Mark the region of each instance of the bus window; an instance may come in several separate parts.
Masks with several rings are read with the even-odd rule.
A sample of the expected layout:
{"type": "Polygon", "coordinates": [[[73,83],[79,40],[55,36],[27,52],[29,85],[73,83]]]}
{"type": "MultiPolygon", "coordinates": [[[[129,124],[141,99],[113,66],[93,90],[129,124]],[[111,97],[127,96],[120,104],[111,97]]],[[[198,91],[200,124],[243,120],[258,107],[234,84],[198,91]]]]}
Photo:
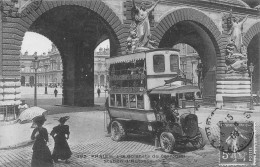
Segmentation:
{"type": "Polygon", "coordinates": [[[179,99],[183,99],[183,94],[181,93],[179,93],[179,99]]]}
{"type": "Polygon", "coordinates": [[[153,59],[154,72],[164,72],[165,70],[165,62],[164,55],[155,55],[154,54],[153,59]]]}
{"type": "Polygon", "coordinates": [[[123,99],[123,107],[130,107],[128,106],[129,102],[128,95],[126,94],[124,94],[122,95],[123,99]]]}
{"type": "Polygon", "coordinates": [[[122,106],[121,95],[122,94],[116,94],[116,106],[117,106],[121,107],[122,106]]]}
{"type": "Polygon", "coordinates": [[[137,95],[137,108],[142,109],[144,109],[144,99],[143,95],[137,95]]]}
{"type": "Polygon", "coordinates": [[[178,72],[179,66],[179,59],[178,55],[170,55],[170,68],[171,72],[178,72]]]}
{"type": "Polygon", "coordinates": [[[196,96],[199,98],[201,98],[201,92],[196,92],[196,96]]]}
{"type": "Polygon", "coordinates": [[[115,94],[111,94],[110,97],[110,106],[115,106],[115,94]]]}
{"type": "Polygon", "coordinates": [[[185,99],[186,100],[193,100],[194,98],[194,92],[189,92],[185,93],[185,97],[184,95],[185,99]]]}
{"type": "Polygon", "coordinates": [[[129,95],[130,101],[130,108],[136,108],[136,95],[132,94],[129,95]]]}

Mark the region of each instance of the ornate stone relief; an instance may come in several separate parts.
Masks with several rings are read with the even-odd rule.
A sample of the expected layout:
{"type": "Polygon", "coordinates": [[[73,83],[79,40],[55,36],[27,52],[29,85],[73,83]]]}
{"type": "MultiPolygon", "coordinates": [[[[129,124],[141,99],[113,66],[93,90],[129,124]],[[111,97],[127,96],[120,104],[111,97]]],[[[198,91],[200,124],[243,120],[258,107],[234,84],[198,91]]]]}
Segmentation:
{"type": "Polygon", "coordinates": [[[243,17],[239,16],[233,14],[232,9],[229,14],[224,14],[222,20],[223,20],[223,24],[222,24],[224,32],[228,37],[228,42],[226,46],[226,64],[227,68],[226,73],[231,74],[243,74],[247,73],[247,50],[245,46],[243,44],[243,25],[247,19],[248,16],[243,17]]]}
{"type": "Polygon", "coordinates": [[[8,1],[4,0],[0,0],[0,9],[2,13],[3,17],[10,17],[14,18],[25,17],[29,14],[31,14],[32,10],[34,11],[38,9],[42,3],[42,0],[12,0],[8,1]],[[26,7],[30,6],[30,9],[26,7]],[[26,10],[25,11],[25,12],[22,11],[26,10]]]}
{"type": "Polygon", "coordinates": [[[126,52],[129,53],[133,53],[137,51],[141,51],[146,50],[153,49],[154,47],[155,42],[151,39],[150,25],[149,20],[149,15],[159,2],[161,0],[159,0],[148,7],[145,2],[142,2],[139,7],[135,4],[135,0],[132,0],[133,4],[132,11],[131,9],[132,22],[130,26],[129,35],[127,39],[127,47],[126,52]]]}

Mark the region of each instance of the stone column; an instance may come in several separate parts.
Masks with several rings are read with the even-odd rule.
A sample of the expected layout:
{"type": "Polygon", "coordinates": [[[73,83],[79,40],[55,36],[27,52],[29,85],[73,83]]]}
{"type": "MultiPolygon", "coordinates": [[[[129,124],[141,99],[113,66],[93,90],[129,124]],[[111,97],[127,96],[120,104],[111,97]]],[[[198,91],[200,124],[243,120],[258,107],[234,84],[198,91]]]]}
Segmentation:
{"type": "Polygon", "coordinates": [[[60,52],[61,52],[61,56],[63,57],[63,96],[63,105],[75,105],[74,101],[75,95],[74,96],[75,86],[75,53],[76,49],[74,44],[72,43],[74,42],[67,41],[69,42],[64,42],[62,46],[64,46],[63,47],[60,52]]]}
{"type": "Polygon", "coordinates": [[[0,106],[7,106],[15,105],[13,106],[20,104],[21,95],[20,92],[20,88],[21,84],[20,79],[21,79],[20,72],[20,65],[19,61],[20,49],[21,48],[16,45],[17,41],[22,40],[22,36],[20,39],[20,36],[12,32],[10,32],[11,29],[9,20],[4,17],[3,17],[1,12],[0,13],[0,106]],[[3,22],[3,18],[6,20],[4,21],[3,22]]]}
{"type": "Polygon", "coordinates": [[[80,106],[93,106],[94,104],[94,47],[88,45],[83,42],[83,44],[79,44],[78,48],[78,52],[75,61],[76,67],[75,72],[76,70],[75,87],[75,97],[74,99],[75,105],[80,106]]]}
{"type": "Polygon", "coordinates": [[[253,77],[254,75],[254,81],[253,79],[254,85],[253,89],[257,94],[257,91],[260,91],[260,36],[258,33],[257,38],[257,42],[256,47],[257,45],[257,51],[254,56],[258,57],[256,58],[257,62],[255,64],[255,71],[253,77]]]}

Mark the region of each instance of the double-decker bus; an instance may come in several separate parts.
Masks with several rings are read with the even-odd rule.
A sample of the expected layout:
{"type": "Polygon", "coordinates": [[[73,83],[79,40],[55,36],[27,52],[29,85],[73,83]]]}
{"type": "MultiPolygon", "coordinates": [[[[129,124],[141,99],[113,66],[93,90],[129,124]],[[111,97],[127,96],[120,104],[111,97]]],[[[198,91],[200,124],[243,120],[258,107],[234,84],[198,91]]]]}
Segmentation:
{"type": "Polygon", "coordinates": [[[107,100],[107,109],[110,117],[110,121],[108,129],[111,130],[111,138],[116,141],[122,140],[126,135],[128,133],[148,134],[156,136],[162,134],[164,127],[163,121],[171,120],[172,121],[179,119],[173,116],[173,111],[180,106],[179,101],[179,96],[184,93],[187,93],[193,96],[200,90],[195,86],[184,84],[187,81],[179,76],[180,68],[180,61],[179,50],[173,49],[154,49],[146,51],[131,54],[117,57],[113,57],[109,59],[109,96],[107,100]]]}

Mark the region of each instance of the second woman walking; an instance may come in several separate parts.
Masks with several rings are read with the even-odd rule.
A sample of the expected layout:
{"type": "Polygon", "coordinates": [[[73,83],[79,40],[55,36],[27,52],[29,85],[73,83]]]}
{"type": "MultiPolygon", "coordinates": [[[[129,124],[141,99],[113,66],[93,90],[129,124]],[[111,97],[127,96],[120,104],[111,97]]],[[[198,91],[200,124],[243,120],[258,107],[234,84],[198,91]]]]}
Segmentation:
{"type": "Polygon", "coordinates": [[[68,159],[71,157],[72,153],[69,146],[67,142],[67,139],[69,139],[70,131],[69,132],[69,127],[68,125],[64,125],[65,123],[69,118],[69,116],[64,116],[66,117],[61,117],[59,120],[60,124],[59,125],[54,127],[50,134],[54,139],[55,143],[53,152],[52,157],[54,161],[54,162],[58,162],[58,159],[65,160],[65,163],[69,163],[68,159]]]}

